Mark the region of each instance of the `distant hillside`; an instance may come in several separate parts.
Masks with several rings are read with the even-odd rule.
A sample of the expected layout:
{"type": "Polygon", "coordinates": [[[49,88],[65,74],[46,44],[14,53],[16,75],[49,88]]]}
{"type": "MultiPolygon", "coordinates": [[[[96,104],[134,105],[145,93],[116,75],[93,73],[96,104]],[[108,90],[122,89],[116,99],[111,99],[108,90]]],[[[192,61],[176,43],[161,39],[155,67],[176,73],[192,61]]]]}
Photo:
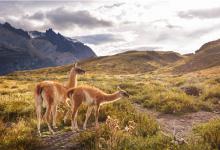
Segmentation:
{"type": "Polygon", "coordinates": [[[92,49],[77,40],[65,37],[59,33],[55,33],[52,29],[48,29],[46,32],[42,32],[34,31],[28,32],[21,29],[17,29],[13,27],[8,23],[0,24],[0,75],[4,74],[18,70],[23,70],[39,68],[52,66],[56,66],[68,64],[72,63],[73,61],[86,59],[96,57],[96,54],[92,50],[92,49]]]}
{"type": "MultiPolygon", "coordinates": [[[[182,60],[183,58],[180,54],[173,52],[148,51],[128,51],[130,52],[126,52],[110,56],[107,56],[99,57],[83,61],[80,62],[79,65],[88,72],[93,73],[97,73],[116,74],[129,74],[144,73],[156,70],[163,66],[171,65],[179,60],[182,60]]],[[[64,73],[69,72],[70,69],[72,65],[63,65],[65,66],[61,66],[48,68],[38,70],[34,70],[31,72],[39,73],[39,74],[44,72],[51,73],[64,73]]]]}
{"type": "Polygon", "coordinates": [[[169,52],[149,51],[131,51],[123,53],[122,53],[111,56],[100,57],[83,62],[82,61],[82,65],[87,71],[91,71],[95,70],[96,72],[115,73],[142,73],[152,71],[157,69],[162,66],[166,66],[167,65],[175,62],[183,58],[182,57],[182,56],[177,53],[173,52],[169,52]]]}
{"type": "Polygon", "coordinates": [[[215,40],[217,41],[212,41],[205,44],[201,46],[202,47],[198,50],[197,50],[195,54],[190,56],[186,61],[185,63],[175,68],[176,71],[181,72],[188,72],[200,70],[205,69],[216,66],[220,65],[220,40],[215,40]]]}

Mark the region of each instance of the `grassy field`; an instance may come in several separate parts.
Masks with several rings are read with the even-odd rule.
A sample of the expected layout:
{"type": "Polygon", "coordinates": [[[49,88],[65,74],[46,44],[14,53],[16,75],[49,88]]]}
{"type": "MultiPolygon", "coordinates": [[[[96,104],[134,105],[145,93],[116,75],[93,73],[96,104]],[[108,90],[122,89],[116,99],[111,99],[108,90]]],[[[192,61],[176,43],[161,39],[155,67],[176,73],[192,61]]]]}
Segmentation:
{"type": "MultiPolygon", "coordinates": [[[[181,144],[175,143],[172,136],[167,136],[162,133],[158,124],[154,118],[150,116],[138,113],[135,109],[132,104],[137,103],[148,109],[170,114],[177,115],[199,111],[212,111],[219,110],[220,106],[220,80],[218,68],[183,75],[179,74],[172,74],[169,70],[169,65],[165,68],[144,73],[138,73],[134,74],[133,69],[130,73],[129,70],[120,72],[121,67],[109,66],[102,72],[98,69],[91,69],[91,65],[84,64],[80,65],[87,70],[89,70],[87,74],[79,77],[79,85],[90,85],[95,86],[109,93],[114,92],[118,85],[125,90],[131,95],[129,99],[123,99],[117,102],[103,106],[100,111],[99,121],[103,123],[97,132],[89,130],[81,133],[77,138],[73,139],[78,145],[87,149],[167,149],[218,149],[220,145],[220,120],[217,119],[194,127],[193,134],[188,136],[189,140],[188,144],[181,144]],[[113,72],[110,74],[110,69],[113,72]]],[[[35,149],[41,145],[41,141],[36,132],[36,120],[33,95],[35,84],[41,81],[48,80],[53,80],[64,83],[67,81],[67,73],[71,66],[18,72],[5,76],[0,77],[0,149],[35,149]]],[[[64,107],[59,107],[58,124],[60,130],[64,131],[69,129],[70,125],[70,119],[65,126],[62,121],[63,111],[64,107]]],[[[78,120],[80,127],[85,119],[85,106],[80,109],[78,120]]],[[[89,121],[90,126],[94,119],[93,115],[89,121]]],[[[45,123],[42,130],[47,130],[45,123]]],[[[45,137],[48,132],[44,132],[45,137]]]]}

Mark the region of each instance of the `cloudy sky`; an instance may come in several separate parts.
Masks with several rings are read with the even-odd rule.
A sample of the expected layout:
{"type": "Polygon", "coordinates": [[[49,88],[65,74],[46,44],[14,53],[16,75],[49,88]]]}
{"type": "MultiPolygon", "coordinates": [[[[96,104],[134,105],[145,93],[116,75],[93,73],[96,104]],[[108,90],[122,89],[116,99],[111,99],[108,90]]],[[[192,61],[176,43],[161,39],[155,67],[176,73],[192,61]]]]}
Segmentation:
{"type": "Polygon", "coordinates": [[[91,0],[57,1],[18,1],[0,1],[0,23],[4,23],[6,21],[18,28],[22,28],[26,30],[35,30],[44,31],[49,28],[53,28],[55,31],[67,36],[75,38],[87,44],[99,55],[108,55],[118,53],[122,51],[129,50],[172,50],[183,54],[193,52],[206,42],[220,38],[220,0],[210,0],[206,1],[196,0],[132,0],[128,2],[124,0],[119,0],[115,1],[111,0],[91,0]]]}

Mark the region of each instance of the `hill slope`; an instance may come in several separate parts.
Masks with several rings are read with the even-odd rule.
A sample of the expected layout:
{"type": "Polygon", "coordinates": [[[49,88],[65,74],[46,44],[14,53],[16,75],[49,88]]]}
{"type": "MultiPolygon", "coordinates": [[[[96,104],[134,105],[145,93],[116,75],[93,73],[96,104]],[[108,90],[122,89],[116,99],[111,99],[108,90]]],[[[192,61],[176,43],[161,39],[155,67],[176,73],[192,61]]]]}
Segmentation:
{"type": "Polygon", "coordinates": [[[96,54],[92,50],[92,49],[80,42],[76,40],[65,37],[60,34],[56,34],[52,29],[47,30],[45,33],[36,31],[32,32],[27,32],[21,29],[17,29],[13,27],[8,23],[0,24],[0,75],[8,73],[13,71],[20,70],[32,69],[51,66],[55,66],[67,64],[74,62],[72,61],[87,59],[87,58],[96,57],[96,54]]]}
{"type": "MultiPolygon", "coordinates": [[[[154,73],[149,72],[141,74],[126,74],[114,75],[114,73],[124,73],[126,70],[119,70],[122,64],[127,68],[132,67],[127,71],[132,73],[134,69],[138,68],[142,72],[146,71],[141,63],[150,63],[156,67],[165,65],[166,68],[177,63],[176,61],[182,58],[178,54],[174,54],[169,52],[129,52],[121,54],[85,61],[80,66],[84,69],[93,69],[82,76],[78,76],[78,85],[88,85],[97,87],[108,93],[113,93],[118,85],[130,94],[129,99],[121,100],[112,104],[105,105],[101,107],[99,121],[104,123],[100,127],[99,133],[97,138],[97,130],[88,130],[72,134],[66,130],[71,130],[71,126],[69,118],[67,124],[63,124],[63,116],[65,111],[60,107],[57,120],[58,127],[56,134],[48,137],[47,127],[43,134],[42,143],[38,144],[45,144],[46,149],[64,149],[70,146],[74,149],[71,144],[75,142],[78,144],[76,150],[86,146],[84,143],[91,143],[99,142],[102,136],[103,141],[107,141],[112,135],[106,132],[101,132],[108,129],[105,122],[108,116],[118,120],[120,128],[116,139],[123,139],[128,136],[124,129],[128,125],[128,121],[131,120],[135,122],[134,131],[125,142],[121,142],[120,147],[125,148],[124,144],[129,142],[129,146],[134,144],[134,138],[137,146],[135,149],[147,149],[141,145],[147,145],[151,148],[156,146],[161,145],[161,149],[174,149],[178,146],[181,149],[192,149],[183,144],[172,147],[173,143],[173,139],[180,140],[184,137],[187,139],[191,139],[191,135],[190,131],[194,123],[199,123],[208,120],[217,115],[213,113],[200,112],[206,110],[206,111],[219,110],[220,106],[219,101],[220,86],[219,73],[215,73],[212,77],[192,75],[177,75],[154,73]],[[193,85],[194,88],[202,91],[198,96],[192,96],[182,88],[189,88],[193,85]],[[100,65],[96,66],[97,63],[108,64],[112,63],[117,64],[114,68],[100,65]],[[165,137],[167,136],[160,137],[164,133],[169,135],[174,134],[175,138],[165,137]],[[144,113],[148,113],[146,117],[155,116],[152,118],[144,118],[144,113]],[[91,142],[91,138],[98,141],[91,142]],[[139,108],[134,107],[136,102],[139,108]],[[180,115],[183,113],[188,113],[185,115],[180,115]],[[134,63],[131,59],[135,59],[134,63]],[[106,76],[105,72],[109,73],[106,76]],[[179,115],[172,115],[174,113],[179,115]]],[[[69,72],[71,65],[67,66],[41,69],[40,70],[19,72],[5,76],[0,76],[0,93],[1,97],[0,106],[1,110],[0,129],[4,134],[0,134],[1,141],[0,144],[1,149],[15,149],[18,147],[25,149],[39,149],[39,147],[35,148],[37,139],[36,132],[36,117],[33,96],[33,91],[37,83],[42,81],[49,80],[57,81],[66,84],[69,72]],[[18,142],[17,137],[22,137],[18,142]]],[[[210,122],[210,126],[204,132],[204,128],[196,128],[196,133],[201,132],[201,135],[207,135],[207,133],[219,133],[219,120],[216,122],[210,122]]],[[[81,107],[78,114],[79,127],[82,127],[86,110],[86,107],[81,107]]],[[[204,145],[203,137],[192,142],[193,146],[198,140],[203,142],[198,144],[206,149],[207,142],[204,145]]],[[[94,119],[89,119],[88,125],[93,127],[94,119]]],[[[115,129],[109,131],[115,134],[115,129]]],[[[211,135],[215,140],[216,134],[211,135]]],[[[192,137],[201,137],[196,134],[192,137]]],[[[88,149],[93,149],[88,144],[88,149]]],[[[195,150],[200,148],[191,148],[195,150]]],[[[118,145],[118,142],[113,145],[118,145]]]]}
{"type": "Polygon", "coordinates": [[[217,41],[212,41],[205,44],[201,46],[201,48],[193,55],[188,58],[187,59],[185,63],[181,65],[176,68],[176,71],[184,72],[188,72],[200,70],[205,69],[216,66],[220,65],[220,40],[215,40],[217,41]]]}
{"type": "MultiPolygon", "coordinates": [[[[123,74],[130,73],[128,74],[143,73],[153,71],[163,66],[166,66],[174,63],[184,58],[180,55],[180,54],[172,52],[147,51],[128,51],[130,52],[126,52],[110,56],[105,56],[91,59],[80,62],[80,66],[84,68],[87,72],[103,73],[112,74],[123,74]]],[[[52,73],[55,71],[58,72],[68,72],[70,69],[71,65],[68,65],[64,66],[57,67],[54,69],[52,68],[48,70],[46,71],[52,73]]],[[[46,69],[40,69],[43,71],[46,69]]]]}
{"type": "Polygon", "coordinates": [[[165,66],[169,64],[173,63],[183,58],[178,53],[170,52],[147,51],[129,51],[131,52],[127,52],[111,56],[103,57],[97,58],[99,59],[94,59],[84,62],[82,62],[82,66],[84,66],[88,71],[92,71],[94,69],[97,71],[109,73],[142,73],[152,71],[157,69],[162,66],[165,66]]]}

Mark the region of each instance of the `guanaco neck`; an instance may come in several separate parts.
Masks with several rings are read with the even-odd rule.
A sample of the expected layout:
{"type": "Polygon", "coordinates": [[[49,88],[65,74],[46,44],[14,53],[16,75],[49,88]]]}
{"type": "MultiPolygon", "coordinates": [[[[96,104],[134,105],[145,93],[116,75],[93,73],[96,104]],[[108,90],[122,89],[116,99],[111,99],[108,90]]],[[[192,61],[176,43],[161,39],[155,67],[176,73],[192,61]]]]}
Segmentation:
{"type": "Polygon", "coordinates": [[[118,93],[120,92],[116,92],[112,94],[108,94],[104,95],[101,103],[104,102],[112,102],[117,100],[121,98],[120,94],[118,93]]]}
{"type": "Polygon", "coordinates": [[[70,88],[76,87],[77,85],[77,74],[75,73],[70,73],[67,85],[66,87],[69,89],[70,88]]]}

